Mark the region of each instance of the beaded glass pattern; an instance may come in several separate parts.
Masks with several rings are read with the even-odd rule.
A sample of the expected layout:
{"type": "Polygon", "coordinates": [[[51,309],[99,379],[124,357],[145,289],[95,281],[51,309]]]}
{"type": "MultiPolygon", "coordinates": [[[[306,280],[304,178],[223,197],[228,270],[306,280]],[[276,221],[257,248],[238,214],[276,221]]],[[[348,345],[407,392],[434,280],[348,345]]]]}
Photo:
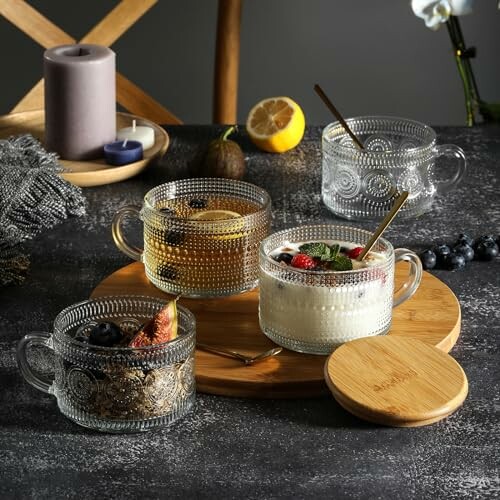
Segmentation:
{"type": "Polygon", "coordinates": [[[404,191],[409,191],[409,197],[400,212],[400,217],[412,217],[420,215],[430,210],[435,196],[445,193],[454,187],[462,178],[466,168],[465,155],[459,147],[454,145],[436,145],[436,134],[433,129],[421,123],[400,118],[366,116],[347,120],[348,125],[366,148],[360,151],[339,122],[327,126],[323,131],[322,144],[322,198],[327,207],[337,215],[347,219],[359,220],[383,218],[391,208],[396,198],[404,191]],[[453,157],[458,160],[454,173],[450,180],[438,181],[436,174],[436,158],[441,155],[453,157]]]}

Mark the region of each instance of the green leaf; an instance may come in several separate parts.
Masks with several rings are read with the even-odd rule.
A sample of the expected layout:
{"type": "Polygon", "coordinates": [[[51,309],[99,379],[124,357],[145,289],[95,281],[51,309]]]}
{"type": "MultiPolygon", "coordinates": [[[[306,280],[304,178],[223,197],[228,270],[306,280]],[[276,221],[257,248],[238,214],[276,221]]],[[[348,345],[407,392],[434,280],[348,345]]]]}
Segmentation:
{"type": "Polygon", "coordinates": [[[334,245],[330,247],[331,260],[335,260],[337,257],[340,251],[340,245],[338,244],[334,244],[334,245]]]}
{"type": "Polygon", "coordinates": [[[352,270],[353,268],[351,259],[342,255],[338,255],[334,261],[333,260],[330,266],[332,267],[330,268],[336,271],[345,271],[352,270]]]}
{"type": "Polygon", "coordinates": [[[299,252],[306,254],[314,258],[320,258],[323,260],[329,260],[329,258],[323,259],[324,255],[329,257],[330,253],[330,248],[325,243],[321,242],[312,242],[310,243],[305,243],[299,247],[299,252]]]}

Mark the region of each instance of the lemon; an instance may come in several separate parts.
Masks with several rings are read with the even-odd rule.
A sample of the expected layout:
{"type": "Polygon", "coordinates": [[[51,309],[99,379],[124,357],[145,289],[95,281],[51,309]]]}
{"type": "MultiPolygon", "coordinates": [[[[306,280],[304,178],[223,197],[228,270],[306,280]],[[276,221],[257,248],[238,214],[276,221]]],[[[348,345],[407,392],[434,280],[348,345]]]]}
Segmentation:
{"type": "Polygon", "coordinates": [[[241,215],[237,212],[226,210],[205,210],[207,211],[196,212],[189,217],[192,220],[209,222],[218,221],[228,221],[224,226],[220,228],[216,227],[210,228],[213,233],[212,238],[219,240],[227,240],[241,238],[246,234],[243,232],[244,226],[244,222],[241,215]],[[234,219],[241,219],[238,221],[234,219]],[[228,222],[233,220],[234,222],[228,222]]]}
{"type": "Polygon", "coordinates": [[[239,213],[233,211],[225,210],[208,210],[206,211],[196,212],[189,217],[189,218],[193,220],[210,221],[227,220],[242,217],[239,213]]]}
{"type": "Polygon", "coordinates": [[[303,136],[305,128],[305,118],[302,110],[298,104],[288,97],[275,97],[265,99],[256,104],[251,110],[248,116],[246,126],[248,134],[257,147],[265,151],[277,153],[285,152],[293,148],[299,144],[303,136]]]}

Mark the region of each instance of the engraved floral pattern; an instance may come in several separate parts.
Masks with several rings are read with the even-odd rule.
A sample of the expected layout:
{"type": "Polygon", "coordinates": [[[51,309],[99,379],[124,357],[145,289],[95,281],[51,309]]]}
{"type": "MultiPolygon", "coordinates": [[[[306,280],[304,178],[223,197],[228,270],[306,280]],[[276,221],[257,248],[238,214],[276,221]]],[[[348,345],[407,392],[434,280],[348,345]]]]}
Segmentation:
{"type": "Polygon", "coordinates": [[[386,201],[393,197],[396,191],[394,180],[391,174],[383,170],[379,169],[367,173],[363,179],[363,188],[367,199],[376,202],[381,202],[386,201]]]}
{"type": "Polygon", "coordinates": [[[98,389],[97,387],[98,383],[94,376],[89,372],[83,369],[76,367],[72,367],[67,374],[67,385],[69,394],[72,399],[74,399],[80,403],[85,403],[89,401],[98,389]]]}
{"type": "Polygon", "coordinates": [[[359,193],[361,186],[359,176],[355,170],[351,168],[340,166],[335,170],[334,175],[334,185],[337,193],[343,197],[348,199],[353,198],[359,193]]]}

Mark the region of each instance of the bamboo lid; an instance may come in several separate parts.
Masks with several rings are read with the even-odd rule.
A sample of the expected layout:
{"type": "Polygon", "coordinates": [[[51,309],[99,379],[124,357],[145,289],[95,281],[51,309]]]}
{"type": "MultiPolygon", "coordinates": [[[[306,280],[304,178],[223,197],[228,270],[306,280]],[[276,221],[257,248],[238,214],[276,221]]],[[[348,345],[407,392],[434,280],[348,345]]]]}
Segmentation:
{"type": "Polygon", "coordinates": [[[372,422],[390,426],[409,427],[426,425],[441,420],[455,411],[465,400],[468,390],[467,378],[462,368],[451,356],[436,348],[417,339],[387,336],[358,339],[344,344],[331,354],[325,364],[325,380],[338,403],[348,411],[360,418],[372,422]]]}

